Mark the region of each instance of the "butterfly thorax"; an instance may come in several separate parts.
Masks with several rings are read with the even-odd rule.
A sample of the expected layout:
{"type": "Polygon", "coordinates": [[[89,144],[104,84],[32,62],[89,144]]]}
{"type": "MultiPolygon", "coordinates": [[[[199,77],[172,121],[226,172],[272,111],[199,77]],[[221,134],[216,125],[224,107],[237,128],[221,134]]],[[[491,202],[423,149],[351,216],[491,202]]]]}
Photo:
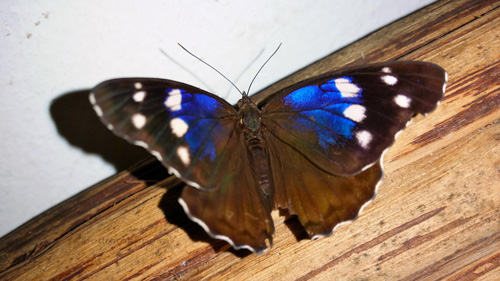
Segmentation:
{"type": "Polygon", "coordinates": [[[258,184],[264,200],[268,202],[268,207],[270,208],[270,202],[272,202],[271,173],[269,163],[268,153],[266,147],[265,139],[263,135],[261,124],[261,112],[253,101],[248,96],[244,96],[238,103],[238,116],[240,125],[244,135],[244,139],[252,168],[255,179],[258,184]]]}
{"type": "Polygon", "coordinates": [[[249,130],[253,132],[257,132],[260,128],[261,115],[261,111],[258,109],[256,104],[248,96],[244,96],[238,103],[238,117],[242,126],[244,131],[249,130]]]}

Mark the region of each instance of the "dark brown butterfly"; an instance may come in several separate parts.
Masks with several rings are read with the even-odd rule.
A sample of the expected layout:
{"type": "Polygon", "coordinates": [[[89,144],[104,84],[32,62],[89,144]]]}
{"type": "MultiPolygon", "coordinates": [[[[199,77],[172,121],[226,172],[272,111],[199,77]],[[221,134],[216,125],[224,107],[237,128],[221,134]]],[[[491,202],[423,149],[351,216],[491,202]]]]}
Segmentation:
{"type": "Polygon", "coordinates": [[[169,80],[148,78],[129,78],[109,80],[98,85],[90,95],[90,101],[104,124],[117,135],[146,149],[160,160],[169,170],[187,184],[179,200],[187,215],[201,226],[213,237],[227,241],[236,249],[245,248],[257,253],[265,252],[271,245],[274,226],[270,213],[273,208],[286,209],[297,217],[312,239],[330,235],[335,228],[356,218],[361,210],[373,197],[383,175],[380,162],[382,153],[392,144],[397,133],[404,128],[413,115],[430,113],[443,97],[447,79],[446,71],[431,63],[406,61],[376,64],[330,72],[298,83],[280,91],[257,104],[246,93],[234,107],[216,95],[186,84],[169,80]]]}

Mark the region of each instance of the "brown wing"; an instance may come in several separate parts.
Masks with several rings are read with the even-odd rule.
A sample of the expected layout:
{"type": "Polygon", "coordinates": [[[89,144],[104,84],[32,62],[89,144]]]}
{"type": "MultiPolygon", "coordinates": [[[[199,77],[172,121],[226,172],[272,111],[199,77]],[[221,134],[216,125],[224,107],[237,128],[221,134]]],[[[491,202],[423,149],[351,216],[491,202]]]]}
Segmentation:
{"type": "Polygon", "coordinates": [[[323,236],[328,236],[339,224],[355,219],[364,205],[374,197],[377,186],[383,177],[383,173],[379,163],[354,176],[347,177],[335,176],[320,169],[312,163],[296,150],[267,132],[266,138],[269,149],[271,166],[275,191],[275,201],[276,207],[288,209],[291,214],[297,215],[300,222],[306,230],[309,236],[313,239],[323,236]]]}
{"type": "Polygon", "coordinates": [[[224,240],[231,244],[236,249],[247,249],[260,254],[272,246],[272,235],[274,231],[274,226],[270,215],[271,203],[266,201],[263,197],[250,165],[246,146],[243,139],[243,133],[236,127],[229,141],[234,148],[231,156],[224,162],[217,165],[224,168],[225,177],[218,188],[210,190],[200,190],[190,186],[185,187],[179,201],[190,218],[204,228],[212,237],[224,240]]]}

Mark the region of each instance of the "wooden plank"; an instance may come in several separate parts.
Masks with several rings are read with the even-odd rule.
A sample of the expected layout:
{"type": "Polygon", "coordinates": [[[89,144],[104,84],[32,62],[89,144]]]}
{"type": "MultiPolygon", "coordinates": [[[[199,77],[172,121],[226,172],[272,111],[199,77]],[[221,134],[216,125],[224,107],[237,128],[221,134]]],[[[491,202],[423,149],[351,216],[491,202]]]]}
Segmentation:
{"type": "Polygon", "coordinates": [[[343,66],[395,59],[412,59],[434,62],[445,68],[450,76],[445,99],[435,112],[424,118],[420,116],[403,132],[384,158],[386,177],[375,200],[355,222],[340,228],[329,238],[310,241],[294,218],[286,220],[276,211],[272,213],[276,223],[275,246],[262,256],[232,250],[226,243],[208,238],[202,229],[187,219],[177,201],[182,186],[173,177],[156,184],[148,180],[158,180],[166,177],[166,172],[156,161],[148,160],[83,192],[42,214],[0,240],[0,280],[117,279],[173,280],[214,279],[286,280],[295,279],[385,280],[389,279],[418,280],[424,279],[495,280],[500,274],[500,130],[500,28],[500,3],[496,1],[440,1],[374,33],[260,92],[261,98],[294,82],[343,66]]]}

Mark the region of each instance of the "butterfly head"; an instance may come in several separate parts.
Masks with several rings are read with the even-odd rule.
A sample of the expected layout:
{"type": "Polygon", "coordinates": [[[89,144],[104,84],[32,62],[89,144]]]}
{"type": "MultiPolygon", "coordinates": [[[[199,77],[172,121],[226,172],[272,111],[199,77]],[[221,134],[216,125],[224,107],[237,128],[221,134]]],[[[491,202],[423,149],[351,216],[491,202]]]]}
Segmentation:
{"type": "Polygon", "coordinates": [[[238,111],[238,117],[240,121],[241,126],[245,129],[250,131],[255,132],[260,129],[261,117],[261,112],[257,106],[251,98],[243,92],[243,97],[239,100],[237,105],[238,111]]]}

